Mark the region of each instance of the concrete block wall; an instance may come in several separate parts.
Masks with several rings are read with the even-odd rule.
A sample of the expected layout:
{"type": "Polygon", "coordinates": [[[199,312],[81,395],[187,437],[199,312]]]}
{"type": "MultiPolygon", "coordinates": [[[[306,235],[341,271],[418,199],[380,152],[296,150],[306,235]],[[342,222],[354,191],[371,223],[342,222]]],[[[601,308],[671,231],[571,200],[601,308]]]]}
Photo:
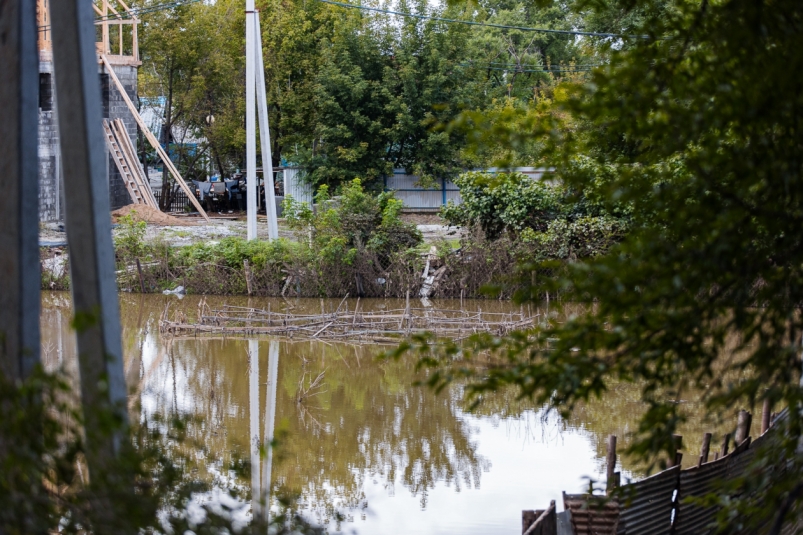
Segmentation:
{"type": "Polygon", "coordinates": [[[53,87],[53,74],[52,63],[43,61],[40,65],[38,143],[39,220],[44,222],[57,221],[62,218],[62,191],[60,186],[59,151],[59,139],[53,87]]]}
{"type": "MultiPolygon", "coordinates": [[[[47,222],[63,220],[63,187],[60,176],[60,153],[52,61],[41,61],[40,66],[39,122],[38,127],[39,142],[38,147],[38,157],[39,209],[40,221],[47,222]]],[[[137,126],[121,95],[106,73],[101,72],[100,77],[103,105],[103,117],[107,119],[122,119],[133,145],[136,147],[137,126]]],[[[132,203],[128,191],[113,160],[109,154],[107,162],[110,206],[113,210],[132,203]]],[[[137,67],[128,65],[113,66],[130,99],[137,103],[137,67]]]]}
{"type": "MultiPolygon", "coordinates": [[[[125,125],[133,147],[137,147],[137,125],[121,94],[107,73],[100,76],[104,105],[104,117],[111,120],[122,119],[125,125]]],[[[110,200],[112,210],[132,203],[130,196],[123,180],[110,154],[108,157],[110,200]]],[[[137,103],[137,67],[129,65],[111,65],[133,103],[137,103]]]]}

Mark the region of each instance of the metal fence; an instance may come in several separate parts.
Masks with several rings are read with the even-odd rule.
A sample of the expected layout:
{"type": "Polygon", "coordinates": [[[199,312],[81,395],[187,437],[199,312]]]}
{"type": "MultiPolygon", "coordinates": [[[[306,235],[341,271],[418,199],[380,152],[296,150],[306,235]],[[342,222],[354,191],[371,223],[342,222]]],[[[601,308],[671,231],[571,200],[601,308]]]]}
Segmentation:
{"type": "Polygon", "coordinates": [[[303,169],[295,167],[281,167],[283,187],[283,196],[291,196],[297,201],[306,203],[312,206],[314,193],[311,185],[304,180],[304,174],[303,169]]]}
{"type": "MultiPolygon", "coordinates": [[[[676,535],[694,535],[715,533],[714,522],[721,507],[716,505],[704,506],[689,499],[703,497],[718,491],[722,482],[745,476],[760,447],[769,445],[779,436],[774,432],[778,427],[774,424],[753,442],[749,436],[729,453],[708,462],[701,456],[697,466],[683,470],[677,465],[643,480],[617,488],[610,496],[563,494],[565,512],[557,514],[558,520],[566,520],[564,528],[559,524],[548,533],[543,530],[543,535],[662,535],[669,533],[676,535]]],[[[781,472],[786,465],[786,461],[778,456],[761,469],[768,476],[781,472]]],[[[530,525],[525,519],[532,518],[532,511],[522,511],[523,533],[527,533],[530,525]]],[[[793,533],[799,526],[785,526],[784,535],[793,533]]],[[[776,424],[788,416],[788,411],[784,411],[775,420],[776,424]]],[[[760,497],[750,495],[750,499],[760,501],[760,497]]],[[[749,422],[745,434],[749,435],[749,422]]]]}
{"type": "MultiPolygon", "coordinates": [[[[438,210],[449,202],[459,205],[462,201],[459,189],[450,179],[440,178],[434,188],[426,188],[420,185],[420,176],[406,174],[405,169],[394,169],[393,175],[384,179],[384,191],[396,191],[396,197],[403,202],[406,209],[414,210],[433,211],[438,210]]],[[[536,180],[542,179],[544,175],[552,173],[553,169],[529,167],[521,167],[508,170],[499,168],[477,169],[473,171],[489,173],[498,173],[511,171],[527,175],[536,180]]]]}
{"type": "Polygon", "coordinates": [[[435,188],[426,188],[419,185],[420,177],[415,175],[407,175],[403,169],[395,169],[393,175],[384,178],[384,191],[395,191],[397,199],[401,200],[407,209],[436,210],[444,206],[450,201],[457,203],[461,202],[459,188],[450,180],[441,178],[435,188]]]}
{"type": "MultiPolygon", "coordinates": [[[[172,193],[170,205],[163,210],[166,212],[185,212],[187,207],[190,203],[189,198],[183,190],[178,189],[172,193]]],[[[161,201],[164,190],[162,189],[154,190],[154,195],[157,202],[161,207],[161,201]]]]}
{"type": "MultiPolygon", "coordinates": [[[[420,176],[407,174],[404,169],[394,169],[393,175],[383,178],[384,191],[394,191],[397,198],[403,202],[405,208],[411,210],[434,211],[438,210],[449,202],[460,204],[462,201],[459,189],[452,181],[446,178],[438,179],[435,187],[425,187],[420,184],[420,176]]],[[[304,179],[303,169],[291,167],[282,168],[285,195],[291,195],[295,200],[312,204],[314,195],[313,189],[304,179]]],[[[509,170],[524,174],[536,180],[540,180],[546,175],[552,173],[552,169],[529,167],[520,167],[509,170]]],[[[475,170],[490,173],[500,173],[508,170],[495,168],[475,170]]]]}

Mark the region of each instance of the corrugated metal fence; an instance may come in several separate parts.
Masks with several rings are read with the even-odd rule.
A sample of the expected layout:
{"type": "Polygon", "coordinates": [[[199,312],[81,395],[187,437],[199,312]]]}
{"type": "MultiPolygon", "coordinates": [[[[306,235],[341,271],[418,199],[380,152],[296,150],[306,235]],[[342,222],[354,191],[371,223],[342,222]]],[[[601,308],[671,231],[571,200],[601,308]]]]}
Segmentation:
{"type": "MultiPolygon", "coordinates": [[[[425,188],[419,185],[420,177],[415,175],[407,175],[404,169],[394,169],[393,175],[384,179],[384,187],[386,191],[396,191],[396,197],[404,203],[405,208],[412,210],[437,210],[451,201],[459,205],[462,201],[459,189],[450,179],[440,178],[435,188],[425,188]]],[[[536,180],[540,179],[546,174],[553,172],[551,169],[530,167],[521,167],[510,170],[527,175],[536,180]]],[[[507,172],[508,170],[493,168],[488,169],[477,169],[473,171],[492,173],[507,172]]]]}
{"type": "Polygon", "coordinates": [[[314,193],[311,185],[304,180],[304,173],[303,169],[296,167],[283,167],[278,169],[281,170],[284,189],[283,196],[291,196],[297,201],[306,203],[312,206],[314,193]]]}
{"type": "MultiPolygon", "coordinates": [[[[443,178],[438,180],[436,187],[432,188],[426,188],[419,185],[420,176],[406,174],[405,169],[395,169],[392,176],[384,177],[384,191],[396,191],[396,197],[404,203],[405,208],[412,210],[437,210],[451,201],[458,205],[461,201],[459,189],[451,180],[443,178]]],[[[284,189],[285,195],[291,195],[295,200],[312,204],[314,193],[312,187],[304,180],[302,168],[286,167],[283,170],[284,189]]],[[[553,171],[545,168],[521,167],[512,170],[532,177],[537,180],[553,171]]],[[[501,169],[492,168],[478,171],[493,173],[506,171],[501,169]]]]}
{"type": "MultiPolygon", "coordinates": [[[[759,448],[771,444],[776,427],[772,426],[754,441],[749,437],[730,453],[710,462],[700,462],[697,466],[682,471],[678,465],[643,480],[620,487],[610,496],[588,495],[563,495],[565,511],[557,516],[566,515],[571,528],[568,532],[557,529],[546,535],[559,535],[566,532],[575,535],[693,535],[715,533],[713,525],[720,508],[714,505],[706,507],[687,501],[691,498],[700,498],[717,491],[719,483],[748,475],[747,471],[759,448]]],[[[785,469],[786,463],[783,458],[774,458],[762,468],[763,472],[779,472],[785,469]]],[[[785,410],[775,421],[779,421],[789,415],[785,410]]],[[[783,533],[793,533],[796,527],[790,526],[783,533]]],[[[532,511],[523,511],[524,518],[532,511]]],[[[528,526],[522,525],[525,532],[528,526]]]]}

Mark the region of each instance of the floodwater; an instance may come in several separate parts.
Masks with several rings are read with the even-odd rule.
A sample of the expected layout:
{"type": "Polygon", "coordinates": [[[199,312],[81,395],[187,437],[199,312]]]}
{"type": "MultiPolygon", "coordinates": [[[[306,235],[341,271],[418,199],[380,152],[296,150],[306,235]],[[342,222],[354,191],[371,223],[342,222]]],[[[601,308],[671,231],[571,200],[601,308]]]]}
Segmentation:
{"type": "MultiPolygon", "coordinates": [[[[459,384],[439,394],[412,384],[423,376],[416,372],[414,357],[397,361],[377,359],[387,346],[258,338],[188,337],[171,339],[160,336],[157,323],[168,302],[173,315],[179,310],[191,319],[197,317],[198,296],[124,295],[120,296],[125,366],[133,417],[190,416],[189,436],[201,446],[201,478],[225,475],[238,485],[258,493],[269,488],[272,501],[281,488],[299,493],[309,520],[325,525],[330,533],[388,534],[457,534],[520,533],[522,509],[543,509],[554,499],[562,511],[561,492],[576,493],[586,490],[589,478],[604,480],[606,436],[616,433],[623,446],[641,410],[638,387],[616,383],[603,399],[586,404],[568,421],[516,400],[512,392],[490,398],[473,413],[467,412],[459,384]],[[261,460],[252,447],[273,437],[279,437],[279,445],[273,454],[261,460]],[[234,459],[252,459],[251,469],[245,474],[226,471],[234,459]],[[339,522],[333,512],[345,514],[339,522]]],[[[70,297],[64,293],[44,293],[42,316],[43,355],[51,369],[60,365],[75,374],[75,343],[70,327],[70,297]]],[[[207,297],[212,307],[224,304],[301,311],[335,310],[340,300],[296,300],[207,297]]],[[[463,304],[469,310],[520,312],[519,307],[508,302],[468,301],[463,304]]],[[[697,452],[702,432],[714,430],[699,417],[691,420],[684,431],[697,452]]],[[[619,463],[623,481],[644,476],[639,466],[619,463]]],[[[400,307],[399,302],[375,300],[362,303],[363,310],[400,307]]],[[[443,308],[461,303],[439,301],[433,305],[443,308]]],[[[240,516],[248,518],[248,504],[244,504],[240,516]]]]}

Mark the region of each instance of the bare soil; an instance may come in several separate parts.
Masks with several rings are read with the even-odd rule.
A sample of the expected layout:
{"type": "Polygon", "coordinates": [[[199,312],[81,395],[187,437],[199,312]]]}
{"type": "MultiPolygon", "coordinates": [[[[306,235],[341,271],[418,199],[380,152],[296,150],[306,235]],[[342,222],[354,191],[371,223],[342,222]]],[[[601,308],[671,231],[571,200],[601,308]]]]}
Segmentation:
{"type": "Polygon", "coordinates": [[[119,219],[130,214],[136,221],[144,221],[152,225],[175,226],[193,226],[195,222],[186,220],[168,215],[150,206],[130,204],[114,211],[111,213],[112,223],[119,223],[119,219]]]}

